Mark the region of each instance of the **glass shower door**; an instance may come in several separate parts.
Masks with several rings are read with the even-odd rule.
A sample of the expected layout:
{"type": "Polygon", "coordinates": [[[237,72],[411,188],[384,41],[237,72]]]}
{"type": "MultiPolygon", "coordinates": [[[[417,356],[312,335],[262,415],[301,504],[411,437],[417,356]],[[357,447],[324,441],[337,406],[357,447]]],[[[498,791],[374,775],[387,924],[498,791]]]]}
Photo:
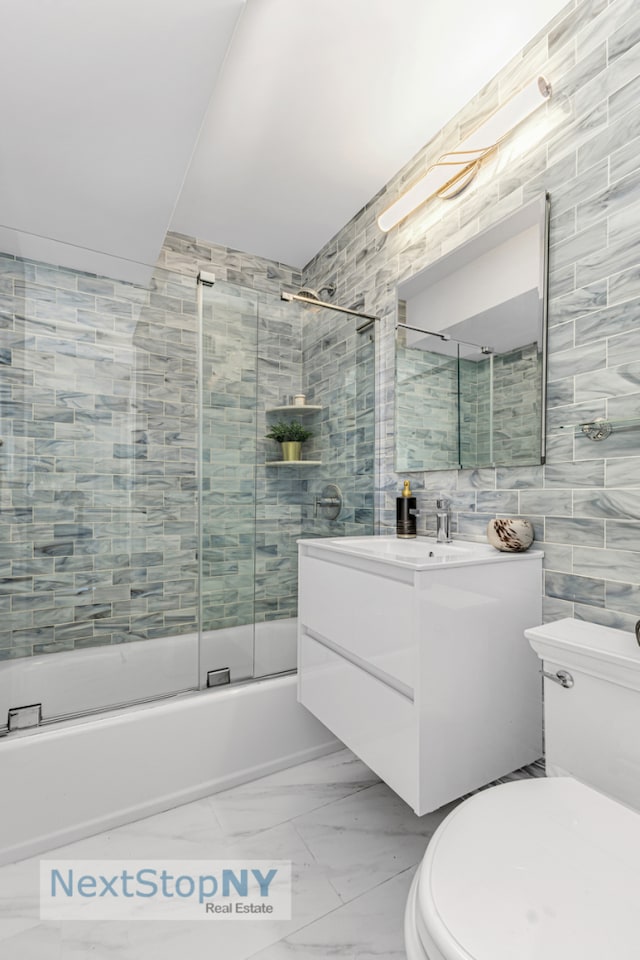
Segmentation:
{"type": "Polygon", "coordinates": [[[198,686],[198,621],[196,551],[196,395],[195,280],[167,270],[128,264],[141,278],[130,282],[0,253],[2,282],[0,356],[2,362],[0,476],[0,610],[0,726],[11,713],[15,729],[191,690],[198,686]]]}
{"type": "Polygon", "coordinates": [[[258,295],[252,290],[217,280],[214,286],[203,289],[203,313],[201,334],[200,413],[201,476],[200,482],[201,686],[211,686],[253,677],[254,638],[255,516],[256,494],[256,423],[258,295]]]}

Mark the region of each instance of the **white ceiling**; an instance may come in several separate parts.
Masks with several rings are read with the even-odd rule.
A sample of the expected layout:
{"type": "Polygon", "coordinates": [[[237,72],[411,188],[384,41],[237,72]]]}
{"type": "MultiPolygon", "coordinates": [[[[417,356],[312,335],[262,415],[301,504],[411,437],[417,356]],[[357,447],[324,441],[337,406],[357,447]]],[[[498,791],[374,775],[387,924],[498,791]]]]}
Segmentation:
{"type": "Polygon", "coordinates": [[[0,114],[0,249],[114,275],[136,277],[129,260],[153,264],[168,228],[301,267],[395,174],[396,171],[566,4],[566,0],[539,0],[535,5],[503,0],[457,0],[455,6],[439,0],[74,0],[16,0],[4,10],[0,114]],[[54,238],[55,247],[39,238],[54,238]]]}

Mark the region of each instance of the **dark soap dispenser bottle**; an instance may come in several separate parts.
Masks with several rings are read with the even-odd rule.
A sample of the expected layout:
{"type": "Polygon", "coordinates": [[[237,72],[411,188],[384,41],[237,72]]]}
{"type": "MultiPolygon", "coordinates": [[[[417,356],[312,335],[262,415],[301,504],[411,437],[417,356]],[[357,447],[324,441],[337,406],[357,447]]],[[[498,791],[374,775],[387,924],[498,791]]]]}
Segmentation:
{"type": "Polygon", "coordinates": [[[402,495],[396,498],[396,529],[397,537],[402,538],[414,538],[417,536],[416,513],[416,498],[411,494],[410,480],[404,480],[402,495]]]}

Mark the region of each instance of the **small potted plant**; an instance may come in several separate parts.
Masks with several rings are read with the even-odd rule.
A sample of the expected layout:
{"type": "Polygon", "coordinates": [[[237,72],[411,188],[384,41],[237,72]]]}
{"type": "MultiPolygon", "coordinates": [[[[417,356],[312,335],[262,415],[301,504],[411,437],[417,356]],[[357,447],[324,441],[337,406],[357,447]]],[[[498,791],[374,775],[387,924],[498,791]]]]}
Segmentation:
{"type": "Polygon", "coordinates": [[[306,427],[299,421],[291,421],[279,420],[272,425],[266,437],[280,443],[282,447],[283,460],[288,461],[292,461],[301,460],[301,445],[313,435],[311,430],[306,427]]]}

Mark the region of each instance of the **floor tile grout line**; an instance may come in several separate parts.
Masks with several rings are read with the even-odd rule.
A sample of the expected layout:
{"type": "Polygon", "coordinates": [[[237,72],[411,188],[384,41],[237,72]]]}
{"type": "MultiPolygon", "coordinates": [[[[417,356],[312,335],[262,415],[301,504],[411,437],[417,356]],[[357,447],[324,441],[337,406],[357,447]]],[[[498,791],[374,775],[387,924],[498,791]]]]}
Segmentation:
{"type": "MultiPolygon", "coordinates": [[[[259,828],[254,831],[238,833],[227,833],[214,808],[214,812],[219,823],[223,836],[227,839],[245,839],[258,835],[283,824],[290,823],[299,818],[310,814],[344,800],[357,795],[371,788],[379,785],[382,781],[378,779],[374,782],[364,784],[343,795],[335,797],[308,809],[303,812],[292,815],[267,826],[259,828]]],[[[215,795],[212,795],[212,800],[215,801],[215,795]]]]}
{"type": "MultiPolygon", "coordinates": [[[[405,868],[392,876],[381,881],[352,899],[342,903],[314,919],[304,924],[294,932],[296,935],[303,931],[314,924],[329,917],[336,912],[356,903],[361,898],[369,895],[375,890],[392,880],[396,879],[404,874],[415,870],[419,864],[419,860],[418,863],[405,868]]],[[[285,943],[293,934],[287,934],[287,936],[283,937],[276,941],[268,947],[262,948],[256,952],[244,958],[244,960],[254,960],[259,957],[262,952],[280,943],[285,943]]]]}

